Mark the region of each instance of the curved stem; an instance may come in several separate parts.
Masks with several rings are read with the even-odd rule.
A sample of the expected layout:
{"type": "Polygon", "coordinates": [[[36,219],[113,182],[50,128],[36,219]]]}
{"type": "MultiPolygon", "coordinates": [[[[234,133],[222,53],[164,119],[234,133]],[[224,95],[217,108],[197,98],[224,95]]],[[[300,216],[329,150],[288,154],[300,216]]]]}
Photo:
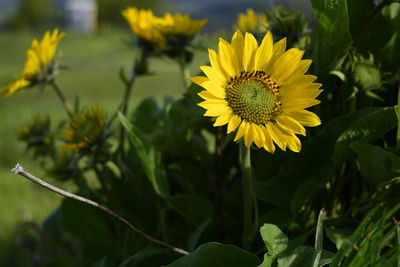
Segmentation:
{"type": "Polygon", "coordinates": [[[251,248],[251,244],[253,240],[255,231],[254,230],[256,225],[259,224],[255,220],[256,215],[255,212],[256,202],[253,190],[253,185],[250,152],[250,148],[245,146],[244,142],[240,142],[240,160],[242,176],[243,194],[243,230],[242,241],[244,249],[248,250],[251,248]]]}
{"type": "Polygon", "coordinates": [[[121,223],[128,227],[132,231],[139,235],[145,239],[151,242],[169,249],[179,254],[186,255],[190,253],[182,249],[178,248],[159,240],[154,238],[143,232],[130,223],[125,219],[113,211],[106,207],[101,205],[98,203],[88,199],[71,193],[63,190],[45,182],[42,180],[25,171],[21,165],[17,164],[12,170],[14,173],[24,177],[33,182],[60,195],[85,203],[103,211],[114,218],[121,223]]]}
{"type": "Polygon", "coordinates": [[[53,80],[49,82],[49,83],[52,87],[63,104],[64,108],[67,113],[69,117],[72,117],[73,113],[73,111],[66,98],[59,86],[56,84],[54,80],[53,80]]]}

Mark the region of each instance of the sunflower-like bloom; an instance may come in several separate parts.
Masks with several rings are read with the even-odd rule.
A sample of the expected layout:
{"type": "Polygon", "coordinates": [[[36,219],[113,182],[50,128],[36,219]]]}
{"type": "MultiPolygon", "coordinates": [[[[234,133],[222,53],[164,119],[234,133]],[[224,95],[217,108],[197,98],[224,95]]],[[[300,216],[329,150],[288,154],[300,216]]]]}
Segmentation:
{"type": "Polygon", "coordinates": [[[306,135],[305,126],[311,127],[320,125],[320,119],[313,113],[304,109],[319,104],[319,100],[315,99],[321,92],[319,83],[314,83],[317,77],[305,74],[311,64],[312,60],[301,60],[304,52],[296,48],[286,50],[286,37],[274,44],[271,32],[266,33],[259,47],[255,37],[250,33],[246,33],[244,37],[240,31],[236,31],[230,43],[220,38],[217,54],[214,50],[209,49],[209,57],[211,66],[202,66],[201,69],[207,77],[202,76],[192,77],[191,81],[207,89],[198,93],[205,101],[197,104],[207,110],[203,116],[217,117],[214,126],[220,126],[228,124],[227,130],[228,134],[236,130],[235,142],[244,138],[244,144],[249,148],[253,142],[258,147],[273,153],[275,149],[275,144],[284,151],[288,148],[298,153],[301,149],[301,143],[296,134],[306,135]]]}
{"type": "Polygon", "coordinates": [[[70,120],[68,125],[64,129],[61,135],[61,137],[66,143],[60,146],[60,149],[65,151],[78,150],[84,148],[89,148],[95,144],[100,141],[104,134],[105,122],[105,116],[102,107],[98,105],[92,105],[81,113],[73,115],[70,120]]]}
{"type": "Polygon", "coordinates": [[[151,10],[140,9],[133,7],[128,7],[122,11],[122,14],[128,23],[133,33],[135,33],[139,39],[141,41],[146,44],[150,45],[156,48],[163,48],[165,45],[165,37],[161,34],[156,26],[156,21],[158,18],[154,16],[151,10]]]}
{"type": "Polygon", "coordinates": [[[180,13],[174,14],[167,13],[161,18],[157,19],[157,23],[156,25],[160,32],[166,36],[171,36],[183,38],[190,39],[204,27],[208,20],[207,19],[199,20],[195,20],[191,19],[189,15],[185,14],[178,14],[180,13]]]}
{"type": "Polygon", "coordinates": [[[252,32],[252,33],[260,31],[265,32],[269,24],[267,17],[263,14],[256,14],[253,9],[248,9],[247,8],[246,13],[240,13],[238,14],[238,18],[236,23],[238,28],[243,32],[252,32]]]}
{"type": "Polygon", "coordinates": [[[26,53],[26,62],[20,77],[6,86],[0,89],[0,93],[4,95],[9,96],[22,89],[50,80],[54,76],[56,69],[56,65],[54,59],[56,50],[59,42],[63,37],[65,33],[59,33],[58,29],[56,29],[51,32],[47,31],[40,42],[35,39],[32,42],[32,46],[26,53]]]}

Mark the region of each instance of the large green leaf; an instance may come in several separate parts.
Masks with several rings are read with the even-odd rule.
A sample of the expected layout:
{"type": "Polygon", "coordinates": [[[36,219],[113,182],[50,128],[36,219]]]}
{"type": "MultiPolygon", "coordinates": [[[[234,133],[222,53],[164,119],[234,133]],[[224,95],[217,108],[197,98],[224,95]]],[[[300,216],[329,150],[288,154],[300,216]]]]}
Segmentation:
{"type": "Polygon", "coordinates": [[[354,154],[349,146],[354,142],[359,141],[367,143],[375,140],[380,137],[384,136],[387,132],[393,129],[397,126],[397,120],[394,108],[392,107],[388,107],[386,108],[382,108],[376,111],[365,116],[357,121],[344,132],[341,135],[338,139],[335,145],[333,156],[334,161],[339,164],[343,162],[349,158],[354,154]]]}
{"type": "Polygon", "coordinates": [[[360,171],[365,181],[372,186],[376,186],[380,184],[388,181],[398,176],[400,169],[400,157],[390,152],[384,150],[378,146],[358,142],[351,144],[351,148],[357,153],[357,160],[360,171]]]}
{"type": "Polygon", "coordinates": [[[160,166],[161,157],[159,152],[155,150],[154,146],[152,144],[140,130],[135,126],[121,113],[118,114],[121,123],[125,128],[129,136],[131,142],[140,160],[146,175],[158,195],[165,197],[169,195],[169,188],[167,180],[160,166]]]}
{"type": "Polygon", "coordinates": [[[270,224],[264,224],[260,229],[261,235],[264,242],[266,246],[268,251],[264,256],[264,259],[260,267],[270,267],[281,253],[288,247],[288,239],[287,235],[280,230],[276,225],[270,224]]]}
{"type": "Polygon", "coordinates": [[[222,244],[215,242],[211,242],[202,245],[190,254],[183,257],[168,265],[168,267],[228,267],[254,267],[261,263],[260,262],[259,258],[255,255],[248,252],[238,247],[232,245],[228,245],[222,244]]]}
{"type": "MultiPolygon", "coordinates": [[[[278,267],[298,267],[313,266],[313,259],[315,251],[314,247],[304,246],[300,246],[294,250],[284,255],[278,259],[278,267]]],[[[325,266],[331,262],[334,254],[325,250],[323,250],[318,266],[325,266]]]]}
{"type": "Polygon", "coordinates": [[[352,40],[350,31],[346,0],[311,0],[313,7],[315,16],[317,20],[318,43],[317,62],[317,68],[320,73],[325,73],[335,68],[340,60],[345,54],[352,40]]]}

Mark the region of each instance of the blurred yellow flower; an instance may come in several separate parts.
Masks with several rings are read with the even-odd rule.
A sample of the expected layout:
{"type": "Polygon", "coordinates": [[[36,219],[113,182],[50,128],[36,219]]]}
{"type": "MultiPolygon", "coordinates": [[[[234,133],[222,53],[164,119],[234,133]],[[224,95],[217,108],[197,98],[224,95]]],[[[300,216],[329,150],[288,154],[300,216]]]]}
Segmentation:
{"type": "Polygon", "coordinates": [[[195,20],[191,19],[189,15],[185,14],[178,14],[180,13],[174,14],[166,13],[164,17],[156,19],[156,25],[162,34],[166,35],[181,36],[187,38],[191,38],[204,27],[207,22],[207,19],[199,20],[195,20]]]}
{"type": "Polygon", "coordinates": [[[207,110],[203,116],[216,117],[215,127],[227,124],[227,133],[237,130],[235,141],[244,138],[244,144],[249,148],[253,142],[258,147],[273,153],[275,149],[275,144],[284,151],[288,148],[298,153],[301,149],[301,143],[296,134],[306,135],[305,125],[311,127],[320,125],[320,119],[314,113],[304,110],[321,102],[315,98],[322,92],[320,83],[314,83],[317,77],[305,74],[313,60],[300,60],[305,52],[295,48],[286,51],[286,37],[274,44],[271,32],[267,33],[259,46],[253,34],[249,33],[243,34],[238,30],[234,35],[230,44],[221,38],[219,42],[218,53],[209,48],[209,57],[211,66],[202,66],[201,69],[206,76],[193,77],[191,80],[205,89],[198,94],[206,101],[197,104],[207,110]]]}
{"type": "Polygon", "coordinates": [[[64,37],[64,33],[59,33],[58,29],[54,29],[52,32],[46,31],[41,41],[39,43],[35,38],[32,42],[32,46],[26,53],[26,62],[20,77],[6,86],[0,89],[0,93],[4,95],[9,96],[22,89],[39,83],[46,82],[54,76],[56,69],[54,58],[59,41],[64,37]]]}
{"type": "Polygon", "coordinates": [[[64,129],[62,132],[61,137],[66,143],[60,146],[60,149],[65,151],[76,150],[84,148],[88,148],[100,141],[103,136],[104,131],[105,117],[103,110],[101,106],[95,104],[86,109],[81,113],[73,115],[70,120],[68,125],[64,129]]]}
{"type": "Polygon", "coordinates": [[[264,32],[266,31],[269,24],[267,17],[263,14],[256,14],[253,9],[248,9],[247,8],[246,13],[239,13],[238,16],[237,23],[237,27],[243,32],[251,32],[253,33],[259,31],[264,32]]]}
{"type": "Polygon", "coordinates": [[[165,44],[165,40],[163,36],[159,31],[155,25],[157,18],[153,14],[151,10],[140,9],[133,7],[128,7],[122,11],[122,14],[128,23],[133,33],[135,33],[140,40],[145,43],[156,47],[157,48],[163,48],[165,44]]]}

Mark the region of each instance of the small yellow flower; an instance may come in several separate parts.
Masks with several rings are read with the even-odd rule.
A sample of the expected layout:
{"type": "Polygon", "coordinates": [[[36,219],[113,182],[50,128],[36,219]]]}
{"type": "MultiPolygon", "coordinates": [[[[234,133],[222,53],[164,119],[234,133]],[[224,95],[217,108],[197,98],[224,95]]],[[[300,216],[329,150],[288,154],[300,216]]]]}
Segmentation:
{"type": "Polygon", "coordinates": [[[264,32],[266,31],[269,24],[266,15],[262,14],[255,14],[254,10],[250,8],[246,10],[246,13],[239,13],[238,16],[237,23],[237,27],[243,32],[250,32],[254,33],[259,31],[264,32]]]}
{"type": "Polygon", "coordinates": [[[157,18],[153,14],[151,10],[140,9],[133,7],[128,7],[122,11],[122,14],[128,23],[131,29],[143,43],[149,44],[157,48],[163,48],[165,44],[165,40],[163,36],[159,31],[155,25],[157,18]]]}
{"type": "Polygon", "coordinates": [[[32,46],[26,53],[26,62],[20,77],[6,86],[0,89],[0,93],[7,96],[10,96],[16,92],[24,88],[29,87],[48,80],[55,74],[56,68],[54,60],[55,53],[59,42],[63,37],[65,33],[59,33],[58,29],[56,29],[51,32],[47,31],[39,43],[35,38],[32,42],[32,46]]]}
{"type": "Polygon", "coordinates": [[[275,144],[284,151],[288,148],[298,153],[301,149],[301,143],[296,134],[306,135],[305,125],[311,127],[320,125],[320,119],[314,113],[304,110],[321,102],[315,98],[322,92],[320,83],[314,83],[317,77],[305,74],[312,62],[311,60],[300,60],[305,52],[295,48],[286,51],[286,37],[274,44],[271,32],[267,33],[259,46],[253,34],[247,32],[244,37],[239,30],[234,35],[231,44],[220,38],[217,54],[214,50],[209,49],[209,57],[211,66],[202,66],[201,69],[206,76],[191,77],[191,81],[205,88],[199,94],[205,101],[197,104],[207,110],[203,116],[216,117],[215,127],[227,124],[227,133],[237,130],[234,141],[244,140],[244,144],[249,148],[253,142],[258,147],[273,153],[275,149],[275,144]]]}
{"type": "Polygon", "coordinates": [[[60,146],[60,149],[65,151],[78,150],[84,148],[88,148],[100,141],[103,136],[104,132],[105,116],[102,107],[98,105],[92,105],[81,113],[73,115],[70,120],[68,125],[64,129],[60,137],[67,143],[60,146]]]}
{"type": "Polygon", "coordinates": [[[193,38],[193,36],[203,28],[207,22],[207,19],[199,20],[195,20],[191,19],[189,15],[185,14],[178,14],[180,13],[174,14],[167,13],[161,18],[157,19],[157,23],[156,25],[159,30],[163,34],[167,36],[180,36],[189,39],[193,38]]]}

